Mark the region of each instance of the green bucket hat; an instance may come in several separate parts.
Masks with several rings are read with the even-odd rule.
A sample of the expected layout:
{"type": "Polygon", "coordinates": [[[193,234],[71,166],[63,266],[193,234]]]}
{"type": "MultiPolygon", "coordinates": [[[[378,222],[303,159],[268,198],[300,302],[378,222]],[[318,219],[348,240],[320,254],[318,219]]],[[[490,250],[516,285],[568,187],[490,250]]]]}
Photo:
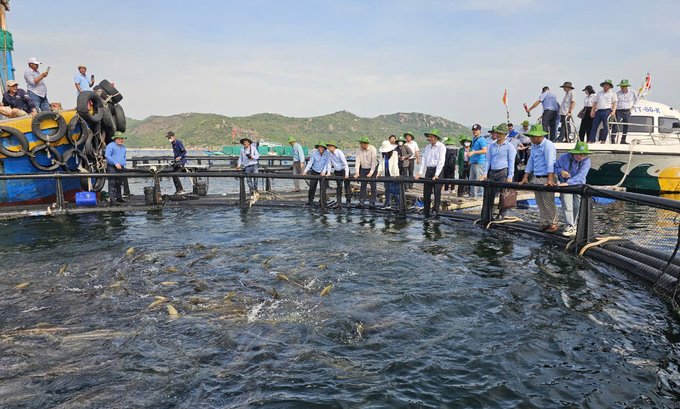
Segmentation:
{"type": "Polygon", "coordinates": [[[315,148],[324,147],[326,149],[327,149],[327,145],[322,141],[319,141],[315,146],[315,148]]]}
{"type": "Polygon", "coordinates": [[[528,136],[543,136],[548,135],[548,132],[545,132],[541,124],[534,124],[536,125],[532,125],[530,131],[526,132],[525,135],[528,136]]]}
{"type": "Polygon", "coordinates": [[[370,145],[370,141],[368,137],[364,136],[362,137],[357,141],[360,143],[369,143],[370,145]]]}
{"type": "Polygon", "coordinates": [[[296,140],[294,136],[290,136],[288,139],[288,143],[296,142],[296,140]]]}
{"type": "Polygon", "coordinates": [[[331,145],[337,148],[338,144],[333,141],[330,141],[326,143],[326,146],[331,146],[331,145]]]}
{"type": "Polygon", "coordinates": [[[568,87],[572,89],[574,89],[573,84],[572,86],[572,82],[568,81],[565,81],[563,85],[559,87],[563,88],[568,87]]]}
{"type": "Polygon", "coordinates": [[[606,84],[608,84],[613,87],[613,81],[611,79],[607,79],[601,83],[600,84],[601,88],[602,87],[606,84]]]}
{"type": "Polygon", "coordinates": [[[414,134],[411,132],[407,132],[403,134],[404,139],[406,136],[407,135],[412,135],[410,136],[414,137],[414,134]]]}
{"type": "Polygon", "coordinates": [[[456,142],[452,137],[448,137],[447,139],[443,141],[444,145],[455,145],[456,143],[456,142]]]}
{"type": "Polygon", "coordinates": [[[495,127],[495,128],[494,132],[502,134],[508,134],[509,132],[508,126],[506,123],[502,123],[495,127]]]}
{"type": "Polygon", "coordinates": [[[490,134],[494,132],[496,132],[496,130],[497,126],[492,126],[491,129],[488,130],[488,134],[490,134]]]}
{"type": "Polygon", "coordinates": [[[127,139],[123,132],[119,131],[118,131],[114,133],[113,138],[114,139],[118,138],[127,139]]]}
{"type": "Polygon", "coordinates": [[[628,79],[622,79],[620,83],[617,86],[621,87],[626,86],[630,86],[628,79]]]}
{"type": "Polygon", "coordinates": [[[427,137],[430,135],[433,135],[437,137],[439,141],[440,140],[441,140],[438,129],[433,129],[429,132],[425,132],[424,134],[426,138],[427,137]]]}
{"type": "Polygon", "coordinates": [[[471,141],[469,142],[473,141],[466,135],[461,135],[459,139],[459,143],[464,143],[466,141],[471,141]]]}
{"type": "Polygon", "coordinates": [[[395,140],[398,142],[407,142],[406,138],[404,137],[406,136],[400,136],[395,140]]]}
{"type": "Polygon", "coordinates": [[[587,142],[578,141],[575,146],[574,149],[567,151],[568,153],[575,154],[591,154],[594,152],[589,151],[587,142]]]}
{"type": "Polygon", "coordinates": [[[252,140],[250,138],[246,137],[240,139],[240,143],[242,144],[245,142],[243,141],[247,141],[251,144],[252,144],[252,140]]]}
{"type": "Polygon", "coordinates": [[[526,120],[522,122],[521,125],[524,126],[529,126],[530,124],[528,120],[526,120]]]}

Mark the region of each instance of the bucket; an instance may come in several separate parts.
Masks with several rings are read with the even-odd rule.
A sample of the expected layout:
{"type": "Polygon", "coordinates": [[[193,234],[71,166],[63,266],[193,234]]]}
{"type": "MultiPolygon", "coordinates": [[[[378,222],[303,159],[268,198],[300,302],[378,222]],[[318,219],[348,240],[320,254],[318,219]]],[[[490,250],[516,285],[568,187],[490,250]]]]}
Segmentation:
{"type": "Polygon", "coordinates": [[[206,196],[208,191],[208,188],[206,182],[202,181],[198,181],[194,184],[193,189],[193,193],[198,195],[201,196],[206,196]]]}
{"type": "Polygon", "coordinates": [[[75,194],[76,204],[78,206],[97,206],[96,192],[84,191],[82,192],[78,192],[75,194]]]}
{"type": "Polygon", "coordinates": [[[146,204],[153,204],[154,202],[154,186],[146,186],[148,187],[144,187],[144,192],[145,200],[146,204]]]}

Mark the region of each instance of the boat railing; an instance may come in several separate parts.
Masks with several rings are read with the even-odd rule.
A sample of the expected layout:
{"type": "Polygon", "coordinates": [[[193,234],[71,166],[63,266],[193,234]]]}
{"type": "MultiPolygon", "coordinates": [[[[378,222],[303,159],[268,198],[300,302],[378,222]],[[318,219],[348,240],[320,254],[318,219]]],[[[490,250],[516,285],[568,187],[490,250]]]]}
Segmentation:
{"type": "Polygon", "coordinates": [[[648,136],[654,145],[661,145],[665,142],[671,141],[680,144],[680,123],[674,123],[672,127],[662,126],[650,124],[644,124],[628,122],[608,121],[608,131],[610,135],[616,134],[616,143],[620,142],[622,135],[622,126],[628,125],[628,135],[633,138],[642,134],[648,136]],[[644,128],[645,132],[638,130],[644,128]],[[617,132],[613,132],[615,128],[617,132]]]}

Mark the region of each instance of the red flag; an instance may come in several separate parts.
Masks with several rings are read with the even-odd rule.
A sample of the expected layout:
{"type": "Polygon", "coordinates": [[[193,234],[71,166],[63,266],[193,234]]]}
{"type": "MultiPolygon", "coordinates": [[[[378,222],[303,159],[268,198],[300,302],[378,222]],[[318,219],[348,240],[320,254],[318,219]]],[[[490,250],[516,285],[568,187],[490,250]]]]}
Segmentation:
{"type": "Polygon", "coordinates": [[[235,136],[235,126],[233,129],[232,136],[232,140],[235,136]]]}
{"type": "Polygon", "coordinates": [[[506,106],[508,105],[507,102],[507,90],[505,90],[504,95],[502,100],[503,102],[506,106]]]}

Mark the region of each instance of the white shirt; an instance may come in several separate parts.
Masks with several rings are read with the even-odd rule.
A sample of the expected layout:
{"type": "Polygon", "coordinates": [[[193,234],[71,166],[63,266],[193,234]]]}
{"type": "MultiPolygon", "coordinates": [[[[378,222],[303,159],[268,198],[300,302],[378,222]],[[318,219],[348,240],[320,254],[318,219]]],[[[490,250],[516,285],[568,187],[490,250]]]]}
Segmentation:
{"type": "Polygon", "coordinates": [[[409,147],[412,152],[412,155],[408,158],[406,159],[415,159],[416,157],[415,153],[419,151],[419,148],[416,142],[412,140],[411,142],[408,142],[404,144],[409,147]]]}
{"type": "Polygon", "coordinates": [[[566,93],[560,106],[560,115],[566,115],[569,111],[571,107],[571,103],[576,101],[576,93],[573,89],[566,93]]]}
{"type": "Polygon", "coordinates": [[[331,174],[331,167],[336,171],[340,171],[344,170],[345,176],[349,176],[349,168],[346,159],[345,155],[340,149],[336,148],[335,153],[331,153],[329,149],[328,151],[330,155],[328,164],[326,170],[325,174],[331,174]]]}
{"type": "Polygon", "coordinates": [[[586,96],[584,100],[584,107],[592,107],[594,102],[596,101],[596,94],[590,94],[586,96]]]}
{"type": "Polygon", "coordinates": [[[596,95],[596,99],[597,107],[596,105],[597,110],[607,109],[611,109],[614,103],[617,103],[617,96],[611,89],[605,93],[604,91],[599,91],[596,95]]]}
{"type": "Polygon", "coordinates": [[[617,106],[617,110],[624,110],[628,109],[629,110],[637,103],[638,99],[637,94],[629,89],[628,92],[625,93],[621,90],[616,93],[617,99],[618,101],[617,106]]]}
{"type": "Polygon", "coordinates": [[[36,84],[34,80],[42,74],[39,71],[28,68],[24,73],[24,77],[27,86],[26,89],[31,92],[41,97],[46,97],[47,89],[44,80],[42,80],[36,84]]]}
{"type": "Polygon", "coordinates": [[[446,148],[444,144],[439,141],[438,140],[433,148],[432,143],[428,143],[424,150],[424,153],[421,161],[419,174],[424,175],[426,174],[425,170],[429,167],[436,167],[435,176],[439,176],[444,166],[445,162],[446,152],[446,148]]]}

